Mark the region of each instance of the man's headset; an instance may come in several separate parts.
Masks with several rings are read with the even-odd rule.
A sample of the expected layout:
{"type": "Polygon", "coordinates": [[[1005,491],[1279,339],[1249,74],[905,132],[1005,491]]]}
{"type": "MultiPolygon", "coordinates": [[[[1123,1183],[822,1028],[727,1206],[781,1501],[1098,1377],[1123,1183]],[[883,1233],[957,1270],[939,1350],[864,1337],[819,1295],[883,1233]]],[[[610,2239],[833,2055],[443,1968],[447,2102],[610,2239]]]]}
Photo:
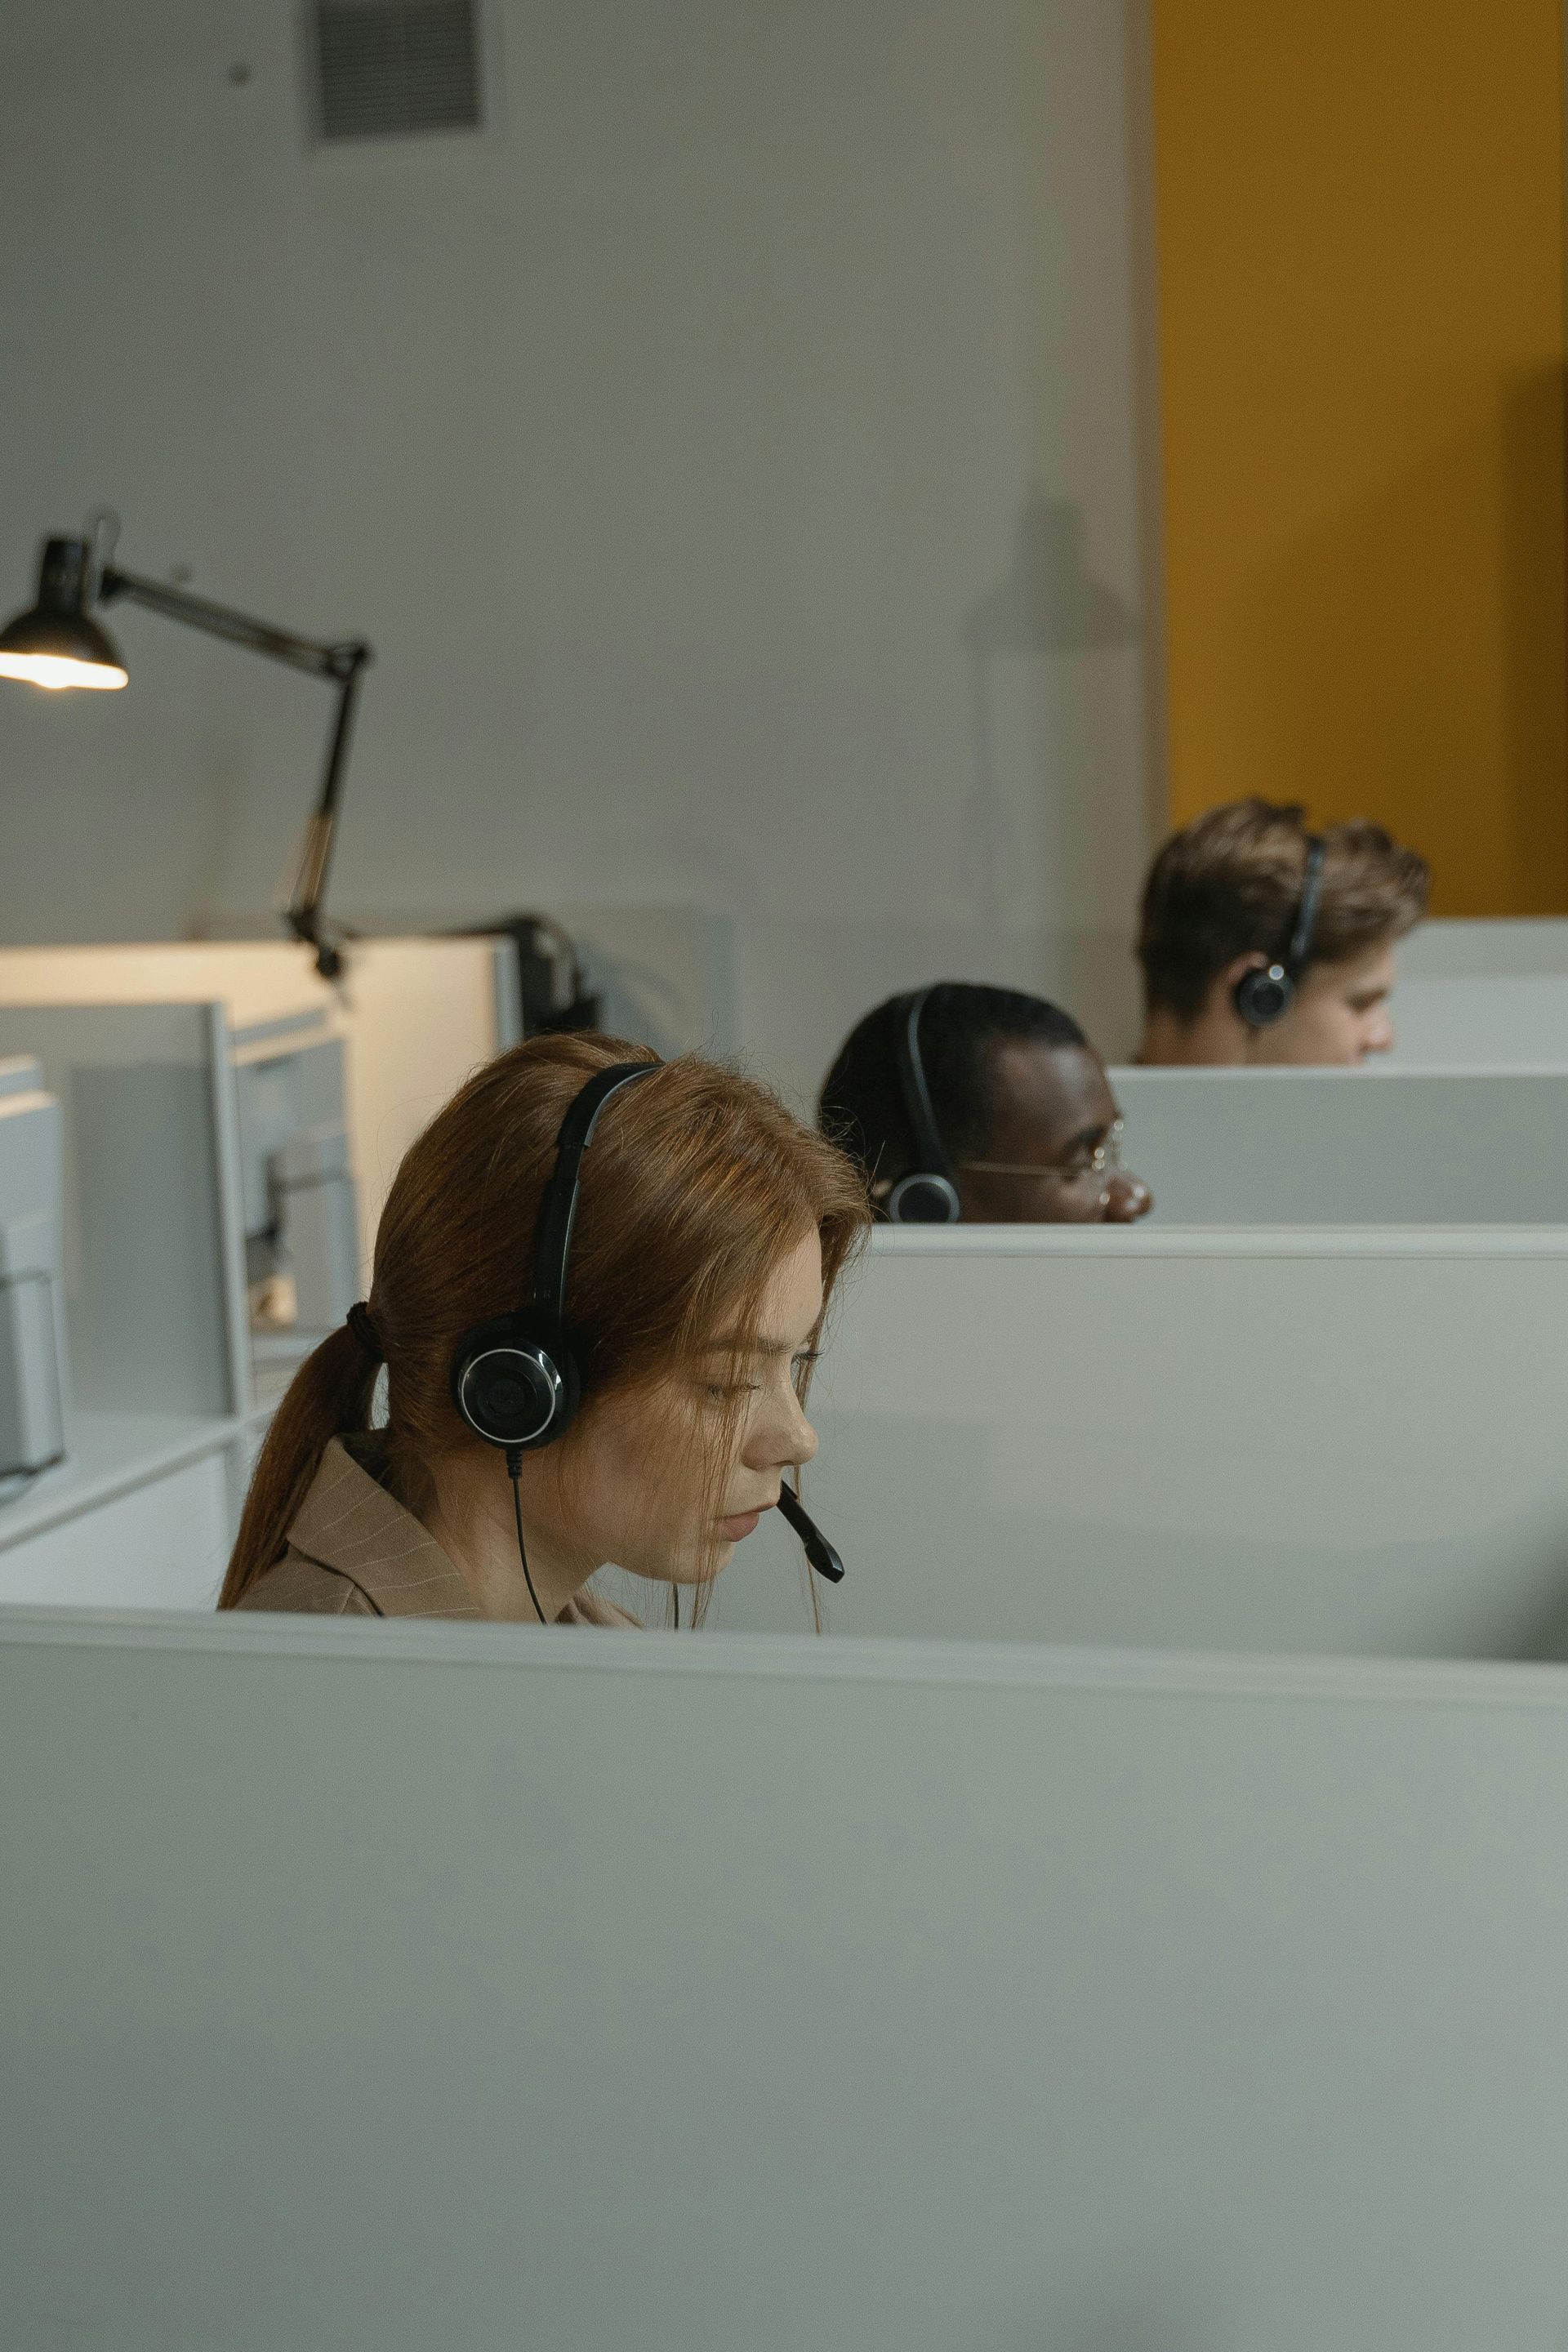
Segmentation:
{"type": "MultiPolygon", "coordinates": [[[[558,1441],[571,1425],[582,1400],[582,1377],[565,1311],[570,1248],[579,1193],[581,1163],[605,1107],[617,1092],[651,1075],[661,1064],[640,1062],[610,1066],[587,1081],[569,1106],[557,1136],[555,1159],[539,1216],[531,1296],[526,1307],[488,1320],[465,1333],[457,1345],[450,1371],[451,1399],[463,1420],[479,1437],[503,1451],[512,1485],[520,1555],[531,1599],[541,1622],[544,1621],[526,1560],[519,1486],[522,1455],[558,1441]]],[[[843,1579],[843,1564],[788,1486],[782,1485],[777,1507],[801,1540],[813,1570],[830,1581],[843,1579]]]]}
{"type": "Polygon", "coordinates": [[[920,1020],[931,990],[928,987],[913,993],[897,1028],[896,1061],[904,1108],[914,1144],[915,1169],[893,1183],[884,1206],[890,1223],[948,1224],[961,1221],[962,1210],[952,1165],[942,1141],[920,1047],[920,1020]]]}
{"type": "Polygon", "coordinates": [[[1262,1031],[1281,1020],[1293,1004],[1300,977],[1310,952],[1321,898],[1326,846],[1321,835],[1306,835],[1306,856],[1296,917],[1283,960],[1247,971],[1235,987],[1233,999],[1237,1014],[1249,1028],[1262,1031]]]}

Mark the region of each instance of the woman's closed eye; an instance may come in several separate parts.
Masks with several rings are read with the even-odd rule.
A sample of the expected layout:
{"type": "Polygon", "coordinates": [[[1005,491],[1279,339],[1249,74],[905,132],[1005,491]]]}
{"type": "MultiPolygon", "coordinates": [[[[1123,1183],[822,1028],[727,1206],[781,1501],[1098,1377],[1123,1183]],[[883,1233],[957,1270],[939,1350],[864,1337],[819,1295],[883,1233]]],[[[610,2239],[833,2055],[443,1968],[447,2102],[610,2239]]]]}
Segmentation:
{"type": "MultiPolygon", "coordinates": [[[[703,1392],[709,1402],[719,1403],[740,1396],[758,1393],[763,1383],[760,1379],[752,1378],[725,1382],[711,1381],[703,1382],[703,1392]]],[[[814,1348],[795,1351],[789,1360],[789,1373],[793,1385],[818,1360],[819,1351],[814,1348]]]]}

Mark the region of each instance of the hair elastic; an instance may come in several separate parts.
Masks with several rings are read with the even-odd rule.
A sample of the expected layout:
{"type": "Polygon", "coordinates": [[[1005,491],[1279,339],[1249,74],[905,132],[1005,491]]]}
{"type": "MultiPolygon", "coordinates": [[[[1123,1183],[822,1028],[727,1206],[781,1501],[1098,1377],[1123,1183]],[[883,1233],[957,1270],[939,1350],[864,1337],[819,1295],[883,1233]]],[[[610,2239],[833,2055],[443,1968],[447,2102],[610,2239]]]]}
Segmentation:
{"type": "Polygon", "coordinates": [[[358,1301],[350,1307],[345,1319],[347,1328],[365,1354],[375,1363],[384,1361],[384,1351],[366,1301],[358,1301]]]}

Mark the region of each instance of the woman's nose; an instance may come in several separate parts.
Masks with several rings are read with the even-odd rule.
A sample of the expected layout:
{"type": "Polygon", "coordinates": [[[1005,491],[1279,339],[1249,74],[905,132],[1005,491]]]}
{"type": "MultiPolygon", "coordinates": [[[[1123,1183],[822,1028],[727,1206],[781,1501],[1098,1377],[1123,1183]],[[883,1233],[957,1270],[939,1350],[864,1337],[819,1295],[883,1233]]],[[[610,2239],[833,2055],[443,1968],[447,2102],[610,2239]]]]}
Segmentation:
{"type": "Polygon", "coordinates": [[[818,1449],[818,1437],[791,1387],[778,1398],[773,1410],[759,1417],[745,1452],[750,1466],[765,1470],[789,1466],[801,1467],[812,1460],[818,1449]]]}

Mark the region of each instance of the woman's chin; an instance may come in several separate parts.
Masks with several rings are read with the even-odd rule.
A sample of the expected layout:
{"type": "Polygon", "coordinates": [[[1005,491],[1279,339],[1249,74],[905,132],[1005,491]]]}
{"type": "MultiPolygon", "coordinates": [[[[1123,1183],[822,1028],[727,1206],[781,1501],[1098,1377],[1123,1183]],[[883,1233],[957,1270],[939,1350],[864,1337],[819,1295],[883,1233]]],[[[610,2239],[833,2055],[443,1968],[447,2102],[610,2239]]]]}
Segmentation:
{"type": "Polygon", "coordinates": [[[675,1562],[665,1560],[626,1566],[626,1571],[650,1583],[689,1589],[704,1581],[711,1581],[729,1565],[737,1548],[736,1541],[724,1540],[718,1544],[706,1560],[689,1559],[675,1562]]]}

